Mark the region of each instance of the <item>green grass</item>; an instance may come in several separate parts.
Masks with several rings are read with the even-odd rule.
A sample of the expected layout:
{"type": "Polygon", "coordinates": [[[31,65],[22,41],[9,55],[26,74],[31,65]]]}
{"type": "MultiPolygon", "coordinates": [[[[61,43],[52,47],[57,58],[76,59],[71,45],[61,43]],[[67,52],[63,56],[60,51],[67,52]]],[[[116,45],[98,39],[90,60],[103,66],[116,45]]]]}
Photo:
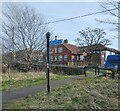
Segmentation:
{"type": "MultiPolygon", "coordinates": [[[[101,73],[105,76],[106,75],[107,76],[112,74],[112,71],[108,70],[99,70],[99,73],[101,73]]],[[[85,72],[88,74],[95,74],[95,70],[93,69],[89,69],[85,72]]],[[[98,70],[97,73],[98,75],[98,70]]]]}
{"type": "Polygon", "coordinates": [[[21,100],[12,102],[8,104],[4,104],[4,107],[8,109],[85,109],[89,110],[96,109],[117,109],[118,107],[118,80],[116,79],[104,78],[94,78],[90,77],[82,80],[76,80],[75,82],[65,86],[60,87],[51,91],[51,92],[49,95],[45,92],[38,93],[32,96],[30,94],[28,98],[21,100]]]}
{"type": "MultiPolygon", "coordinates": [[[[32,72],[34,73],[31,72],[27,73],[16,72],[12,72],[14,73],[6,74],[2,74],[2,86],[1,90],[5,91],[18,89],[28,87],[34,86],[42,84],[45,84],[46,82],[46,74],[44,73],[39,73],[41,72],[36,73],[32,72]]],[[[53,81],[63,79],[71,77],[69,76],[62,75],[50,74],[50,75],[50,80],[53,81]]]]}

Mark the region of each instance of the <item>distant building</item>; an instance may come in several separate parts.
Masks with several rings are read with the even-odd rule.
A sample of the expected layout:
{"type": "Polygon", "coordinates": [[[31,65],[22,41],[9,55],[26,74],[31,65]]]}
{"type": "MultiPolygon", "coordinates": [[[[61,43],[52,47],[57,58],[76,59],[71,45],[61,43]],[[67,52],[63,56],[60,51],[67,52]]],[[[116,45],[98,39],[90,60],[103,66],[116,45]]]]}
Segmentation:
{"type": "Polygon", "coordinates": [[[50,59],[51,63],[56,64],[67,64],[69,62],[73,61],[73,62],[77,61],[77,56],[79,52],[79,48],[76,46],[68,43],[68,40],[67,39],[63,41],[63,43],[56,45],[50,46],[50,59]]]}
{"type": "MultiPolygon", "coordinates": [[[[88,56],[92,51],[93,53],[93,55],[91,59],[92,63],[92,65],[96,65],[101,66],[103,67],[108,55],[119,54],[120,54],[120,51],[116,50],[117,49],[110,48],[100,44],[96,44],[98,45],[87,46],[79,47],[79,49],[82,55],[83,52],[86,52],[88,56]]],[[[87,60],[89,61],[88,58],[87,60]]]]}
{"type": "MultiPolygon", "coordinates": [[[[10,64],[15,63],[26,64],[27,63],[26,58],[28,57],[26,57],[28,52],[25,50],[22,50],[13,52],[8,52],[2,55],[4,56],[2,57],[3,61],[1,61],[5,64],[9,64],[8,63],[10,64]]],[[[46,53],[44,52],[38,51],[34,51],[33,53],[32,51],[31,58],[30,59],[32,63],[42,63],[46,61],[46,53]]]]}
{"type": "Polygon", "coordinates": [[[78,47],[74,45],[70,44],[69,44],[67,39],[62,42],[60,43],[62,44],[57,44],[57,37],[55,37],[55,40],[56,44],[50,46],[50,60],[52,64],[68,64],[68,62],[72,62],[76,64],[76,65],[80,65],[85,63],[88,63],[84,65],[89,65],[91,61],[91,65],[92,65],[104,66],[105,60],[106,62],[107,55],[118,54],[120,54],[120,51],[117,50],[112,48],[109,48],[100,44],[90,46],[86,46],[78,47]],[[92,51],[93,54],[91,58],[91,60],[90,60],[89,56],[92,51]],[[79,63],[80,61],[80,64],[79,63]]]}
{"type": "Polygon", "coordinates": [[[44,52],[38,51],[34,51],[32,55],[32,59],[34,63],[41,63],[46,62],[46,53],[44,52]]]}
{"type": "MultiPolygon", "coordinates": [[[[75,45],[69,43],[67,39],[63,41],[62,39],[57,40],[57,36],[55,36],[55,40],[51,41],[50,42],[50,63],[53,64],[60,64],[69,65],[69,63],[72,63],[72,65],[77,65],[81,66],[90,65],[104,66],[104,64],[108,55],[119,54],[120,54],[120,51],[117,50],[112,48],[109,48],[100,44],[90,46],[86,46],[78,47],[75,45]],[[89,57],[90,53],[94,53],[93,54],[91,58],[89,57]]],[[[20,50],[22,51],[17,51],[13,53],[5,53],[3,56],[3,63],[7,64],[8,62],[11,63],[13,62],[18,63],[24,64],[26,63],[25,58],[27,53],[26,50],[20,50]]],[[[33,51],[31,56],[32,58],[32,62],[35,63],[39,64],[46,63],[47,56],[46,52],[37,51],[33,51]]]]}

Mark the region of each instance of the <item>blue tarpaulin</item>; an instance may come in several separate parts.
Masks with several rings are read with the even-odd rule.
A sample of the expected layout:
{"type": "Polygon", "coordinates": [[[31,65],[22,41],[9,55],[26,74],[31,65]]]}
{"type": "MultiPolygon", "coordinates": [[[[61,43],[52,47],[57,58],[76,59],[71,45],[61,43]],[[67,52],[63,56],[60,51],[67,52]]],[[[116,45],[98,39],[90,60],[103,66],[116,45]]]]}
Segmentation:
{"type": "Polygon", "coordinates": [[[108,55],[105,65],[105,67],[109,67],[116,68],[119,70],[120,70],[120,54],[115,54],[117,55],[108,55]]]}

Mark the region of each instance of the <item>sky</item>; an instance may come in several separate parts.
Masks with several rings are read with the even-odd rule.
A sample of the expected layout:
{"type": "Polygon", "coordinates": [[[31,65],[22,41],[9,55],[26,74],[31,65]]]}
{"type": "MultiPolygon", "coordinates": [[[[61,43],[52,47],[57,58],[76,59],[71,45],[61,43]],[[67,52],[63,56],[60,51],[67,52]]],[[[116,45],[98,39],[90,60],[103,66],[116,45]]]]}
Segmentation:
{"type": "MultiPolygon", "coordinates": [[[[85,28],[90,27],[91,29],[98,28],[105,29],[103,30],[107,33],[106,38],[111,40],[112,41],[112,45],[108,47],[111,47],[117,49],[118,49],[118,40],[113,36],[117,36],[117,31],[112,31],[114,27],[113,25],[103,24],[100,23],[96,21],[96,19],[101,20],[103,20],[107,18],[112,19],[116,19],[114,18],[108,14],[97,14],[99,15],[87,16],[89,17],[80,18],[68,21],[61,22],[57,23],[49,24],[50,29],[52,29],[53,33],[52,37],[53,36],[57,35],[58,37],[58,39],[68,39],[69,43],[76,44],[75,39],[79,37],[79,32],[80,30],[84,30],[85,28]]],[[[78,16],[84,15],[89,13],[98,12],[96,11],[101,11],[103,10],[100,6],[98,2],[28,2],[27,4],[35,9],[37,13],[41,13],[44,18],[46,22],[56,21],[56,20],[68,18],[78,16]]]]}

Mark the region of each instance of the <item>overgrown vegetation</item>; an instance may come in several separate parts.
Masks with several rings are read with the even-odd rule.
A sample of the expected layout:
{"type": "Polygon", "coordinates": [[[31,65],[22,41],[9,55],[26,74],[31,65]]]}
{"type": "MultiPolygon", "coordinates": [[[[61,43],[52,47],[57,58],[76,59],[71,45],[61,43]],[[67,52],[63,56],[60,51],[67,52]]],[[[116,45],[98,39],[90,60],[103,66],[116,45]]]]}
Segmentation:
{"type": "Polygon", "coordinates": [[[84,74],[84,69],[79,67],[69,67],[63,66],[59,66],[55,65],[57,66],[51,66],[51,71],[56,74],[57,73],[59,73],[67,75],[79,75],[84,74]]]}
{"type": "Polygon", "coordinates": [[[29,95],[29,97],[25,99],[9,103],[9,104],[4,105],[5,108],[12,109],[90,109],[88,110],[97,109],[117,109],[118,107],[118,80],[116,79],[112,79],[103,77],[101,78],[96,78],[91,77],[81,80],[77,80],[73,83],[70,84],[66,86],[60,87],[57,89],[52,90],[50,94],[49,95],[45,92],[37,93],[37,94],[33,96],[29,95]]]}
{"type": "MultiPolygon", "coordinates": [[[[38,85],[43,84],[47,83],[46,82],[46,73],[42,72],[26,72],[28,73],[22,72],[11,72],[9,73],[3,73],[2,76],[2,86],[1,90],[5,91],[8,90],[13,90],[25,87],[29,87],[38,85]]],[[[59,80],[60,79],[64,79],[70,77],[70,76],[59,75],[58,73],[58,75],[54,74],[50,74],[50,77],[51,81],[59,80]]]]}

